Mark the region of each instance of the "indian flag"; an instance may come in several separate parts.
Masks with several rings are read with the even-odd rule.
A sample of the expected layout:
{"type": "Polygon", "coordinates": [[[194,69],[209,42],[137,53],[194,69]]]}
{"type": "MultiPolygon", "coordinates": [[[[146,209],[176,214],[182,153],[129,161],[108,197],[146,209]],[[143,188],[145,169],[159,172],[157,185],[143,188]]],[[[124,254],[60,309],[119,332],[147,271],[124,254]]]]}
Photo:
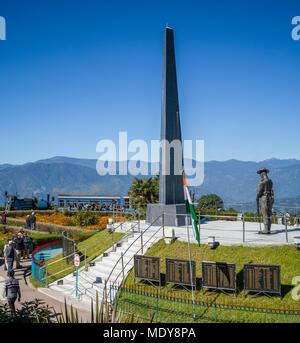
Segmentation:
{"type": "Polygon", "coordinates": [[[200,240],[198,226],[198,218],[195,212],[194,206],[191,199],[188,187],[185,180],[184,173],[185,172],[182,173],[183,177],[184,193],[186,209],[186,212],[191,214],[192,222],[194,237],[198,242],[198,243],[200,247],[200,240]]]}

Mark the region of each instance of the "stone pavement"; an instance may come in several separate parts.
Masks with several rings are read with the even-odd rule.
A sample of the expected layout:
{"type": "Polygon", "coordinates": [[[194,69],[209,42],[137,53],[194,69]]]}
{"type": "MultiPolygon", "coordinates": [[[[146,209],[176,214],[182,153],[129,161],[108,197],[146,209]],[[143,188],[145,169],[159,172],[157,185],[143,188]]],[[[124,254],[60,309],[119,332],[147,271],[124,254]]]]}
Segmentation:
{"type": "MultiPolygon", "coordinates": [[[[273,224],[271,228],[271,235],[266,235],[258,234],[260,227],[259,223],[253,222],[245,222],[245,239],[243,243],[243,225],[242,221],[233,221],[218,220],[214,221],[201,221],[200,228],[200,240],[201,244],[207,244],[208,236],[215,236],[215,240],[224,245],[239,245],[259,247],[266,246],[290,244],[294,244],[294,237],[300,236],[300,227],[287,226],[287,234],[286,236],[285,225],[273,224]]],[[[187,241],[187,233],[186,228],[175,228],[175,236],[177,236],[179,240],[187,241]]],[[[196,242],[190,233],[191,240],[194,244],[196,242]]],[[[263,224],[261,224],[261,228],[263,229],[263,224]]]]}
{"type": "MultiPolygon", "coordinates": [[[[60,299],[61,302],[40,292],[31,284],[29,280],[29,275],[24,279],[24,272],[26,268],[30,267],[31,262],[28,258],[24,260],[21,260],[21,265],[25,268],[19,269],[15,269],[15,278],[19,280],[21,291],[21,302],[30,301],[34,300],[36,298],[44,301],[46,306],[48,304],[49,306],[54,308],[57,314],[64,313],[64,298],[60,299]]],[[[2,303],[6,303],[6,298],[3,298],[4,281],[7,279],[7,271],[4,270],[4,266],[0,266],[0,300],[2,303]]],[[[78,313],[79,321],[81,318],[83,322],[90,322],[90,312],[81,309],[77,309],[78,313]]],[[[16,308],[20,308],[21,304],[16,299],[16,308]]],[[[68,305],[68,309],[70,310],[70,305],[68,305]]]]}

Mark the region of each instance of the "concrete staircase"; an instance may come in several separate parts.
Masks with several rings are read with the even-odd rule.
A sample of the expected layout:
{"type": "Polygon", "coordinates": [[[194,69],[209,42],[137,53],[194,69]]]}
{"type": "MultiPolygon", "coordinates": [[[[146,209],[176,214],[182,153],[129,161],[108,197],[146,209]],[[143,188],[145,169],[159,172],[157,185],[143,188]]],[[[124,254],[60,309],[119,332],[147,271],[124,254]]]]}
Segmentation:
{"type": "MultiPolygon", "coordinates": [[[[107,279],[107,292],[108,296],[113,297],[109,294],[110,284],[120,284],[123,279],[121,256],[123,252],[124,277],[126,277],[134,265],[134,260],[133,256],[136,254],[142,254],[141,247],[141,233],[137,231],[137,226],[133,233],[130,228],[131,223],[124,223],[122,230],[118,229],[116,231],[124,232],[129,231],[119,242],[92,261],[96,264],[93,266],[88,266],[87,271],[84,267],[79,269],[78,288],[82,305],[90,306],[92,298],[95,303],[97,292],[99,301],[101,301],[105,285],[107,279]]],[[[57,293],[62,297],[66,297],[67,301],[75,295],[75,289],[76,277],[71,274],[63,278],[63,284],[59,285],[57,280],[50,284],[48,289],[44,290],[49,295],[57,293]]],[[[143,231],[143,253],[145,253],[156,241],[162,237],[162,230],[160,230],[153,236],[159,227],[151,227],[147,229],[147,225],[143,225],[142,233],[143,231]]]]}

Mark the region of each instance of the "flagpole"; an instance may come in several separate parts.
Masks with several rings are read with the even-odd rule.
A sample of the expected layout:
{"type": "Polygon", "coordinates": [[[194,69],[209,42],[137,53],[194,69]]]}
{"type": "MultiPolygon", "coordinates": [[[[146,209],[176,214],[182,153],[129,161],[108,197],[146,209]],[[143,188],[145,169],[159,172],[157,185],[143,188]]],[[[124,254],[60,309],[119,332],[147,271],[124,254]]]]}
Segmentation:
{"type": "Polygon", "coordinates": [[[195,301],[194,296],[193,276],[193,272],[191,260],[190,240],[189,235],[188,219],[188,216],[186,216],[186,224],[188,240],[188,250],[190,266],[190,278],[192,290],[192,294],[193,312],[193,316],[195,322],[195,316],[194,305],[195,301]]]}

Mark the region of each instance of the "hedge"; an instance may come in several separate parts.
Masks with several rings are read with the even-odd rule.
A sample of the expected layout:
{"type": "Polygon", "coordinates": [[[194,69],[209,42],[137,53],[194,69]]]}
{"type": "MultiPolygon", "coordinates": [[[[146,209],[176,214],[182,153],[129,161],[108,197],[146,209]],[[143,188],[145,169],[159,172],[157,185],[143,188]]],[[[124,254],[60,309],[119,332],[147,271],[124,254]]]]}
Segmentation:
{"type": "Polygon", "coordinates": [[[44,215],[51,215],[55,213],[55,210],[19,210],[17,211],[7,211],[7,216],[13,218],[18,217],[22,217],[24,216],[31,215],[33,211],[35,214],[44,215]]]}
{"type": "MultiPolygon", "coordinates": [[[[41,245],[55,241],[58,241],[62,239],[62,235],[56,234],[46,234],[42,235],[28,235],[32,238],[33,242],[33,245],[34,249],[41,245]]],[[[2,252],[2,248],[4,245],[6,241],[6,239],[5,239],[2,241],[4,242],[0,241],[1,254],[2,252]],[[2,247],[1,245],[2,244],[2,247]]]]}
{"type": "Polygon", "coordinates": [[[58,241],[62,239],[62,235],[60,234],[49,234],[39,235],[33,234],[29,236],[33,239],[33,244],[34,248],[35,248],[44,244],[49,243],[54,241],[58,241]]]}
{"type": "MultiPolygon", "coordinates": [[[[5,233],[9,232],[14,233],[18,233],[19,231],[19,227],[21,226],[4,225],[0,225],[0,232],[5,233]]],[[[32,234],[34,231],[34,234],[40,234],[38,235],[47,234],[50,232],[44,231],[46,232],[40,231],[36,231],[28,230],[23,228],[23,231],[27,233],[28,234],[32,234]]]]}
{"type": "MultiPolygon", "coordinates": [[[[77,227],[69,226],[65,226],[54,224],[37,222],[36,225],[36,230],[34,231],[41,231],[51,233],[62,233],[63,231],[67,231],[73,233],[77,233],[86,231],[87,230],[77,227]]],[[[22,226],[25,230],[26,226],[25,220],[12,218],[7,218],[7,223],[8,225],[17,226],[22,226]]]]}

